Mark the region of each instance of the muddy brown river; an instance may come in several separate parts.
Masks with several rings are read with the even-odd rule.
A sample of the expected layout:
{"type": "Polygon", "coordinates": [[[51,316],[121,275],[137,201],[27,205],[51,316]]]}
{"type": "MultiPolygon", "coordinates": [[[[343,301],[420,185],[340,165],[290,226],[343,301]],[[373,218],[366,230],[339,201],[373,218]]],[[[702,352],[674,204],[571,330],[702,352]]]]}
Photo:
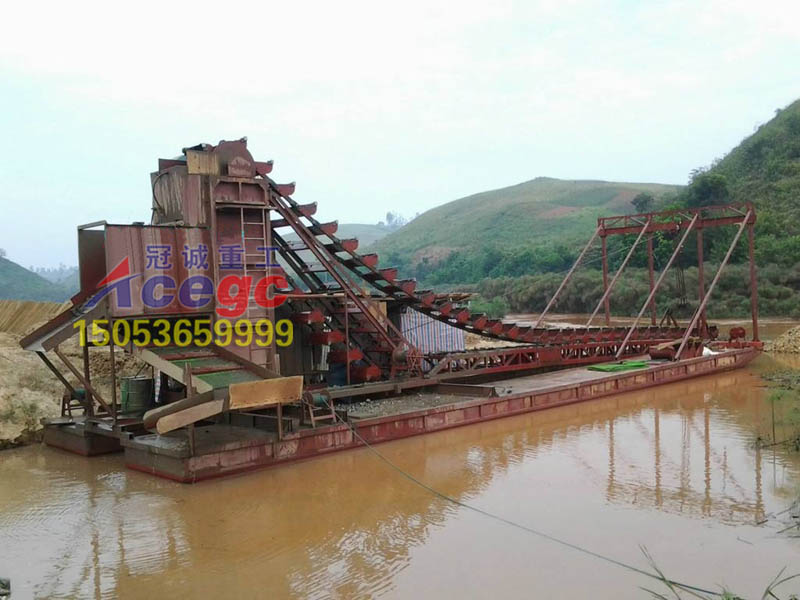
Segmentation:
{"type": "MultiPolygon", "coordinates": [[[[181,485],[124,469],[120,454],[86,459],[43,447],[33,446],[0,452],[0,576],[11,577],[14,598],[476,598],[643,598],[654,583],[641,576],[449,503],[410,482],[365,448],[198,485],[181,485]]],[[[786,365],[800,367],[798,359],[762,356],[747,369],[379,445],[377,449],[402,469],[434,488],[476,507],[646,569],[643,546],[670,577],[711,589],[724,584],[745,597],[757,596],[782,567],[800,573],[800,540],[784,531],[786,510],[800,492],[800,455],[782,448],[757,449],[755,437],[771,434],[772,414],[759,372],[786,365]]],[[[779,406],[777,435],[785,432],[779,406]]],[[[800,582],[783,591],[799,591],[800,582]]]]}

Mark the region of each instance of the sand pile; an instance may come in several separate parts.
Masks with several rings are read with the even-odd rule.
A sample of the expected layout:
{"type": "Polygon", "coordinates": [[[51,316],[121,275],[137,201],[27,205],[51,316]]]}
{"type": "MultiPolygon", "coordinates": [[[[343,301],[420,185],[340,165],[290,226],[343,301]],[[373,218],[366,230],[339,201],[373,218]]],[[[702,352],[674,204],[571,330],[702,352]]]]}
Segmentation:
{"type": "Polygon", "coordinates": [[[766,349],[769,351],[783,353],[800,353],[800,325],[787,331],[768,344],[766,349]]]}
{"type": "Polygon", "coordinates": [[[493,339],[478,335],[470,332],[465,332],[465,346],[467,350],[484,349],[512,346],[525,344],[510,341],[493,339]]]}
{"type": "MultiPolygon", "coordinates": [[[[40,418],[60,416],[60,404],[64,388],[35,353],[23,350],[18,343],[22,336],[0,332],[0,449],[36,440],[41,432],[40,418]]],[[[93,385],[107,401],[111,401],[109,348],[90,348],[90,366],[93,385]]],[[[137,359],[120,351],[115,353],[118,376],[133,375],[144,365],[137,359]]],[[[62,351],[77,368],[82,369],[82,352],[76,337],[62,344],[62,351]]],[[[76,388],[81,386],[53,353],[49,353],[50,359],[76,388]]]]}

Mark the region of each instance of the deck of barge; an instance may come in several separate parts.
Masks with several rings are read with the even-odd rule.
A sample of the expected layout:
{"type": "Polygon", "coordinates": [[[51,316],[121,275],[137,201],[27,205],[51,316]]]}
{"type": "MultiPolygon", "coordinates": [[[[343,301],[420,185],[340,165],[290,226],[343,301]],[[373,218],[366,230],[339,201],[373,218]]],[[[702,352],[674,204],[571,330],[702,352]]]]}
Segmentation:
{"type": "Polygon", "coordinates": [[[480,386],[481,392],[471,396],[462,389],[457,393],[422,392],[359,403],[348,412],[349,424],[340,423],[285,433],[280,440],[275,433],[230,425],[210,425],[196,428],[197,443],[193,454],[184,431],[177,431],[165,436],[151,434],[122,438],[126,464],[129,468],[181,482],[192,482],[318,456],[363,445],[363,441],[372,444],[562,405],[579,402],[738,368],[748,363],[758,352],[753,349],[739,349],[676,362],[650,361],[648,368],[612,373],[592,371],[582,367],[523,377],[511,378],[480,386]],[[496,389],[492,394],[483,393],[488,386],[496,389]]]}
{"type": "MultiPolygon", "coordinates": [[[[358,420],[404,414],[421,410],[472,401],[485,397],[481,395],[469,395],[468,388],[477,386],[466,385],[463,392],[457,394],[434,391],[416,391],[384,398],[366,400],[351,405],[346,409],[349,418],[358,420]]],[[[500,379],[478,387],[494,389],[496,397],[505,397],[511,395],[528,394],[543,390],[565,386],[575,386],[609,377],[609,373],[591,370],[587,367],[578,367],[525,376],[500,379]]],[[[649,367],[663,365],[668,361],[660,360],[650,360],[645,357],[635,359],[649,362],[649,367]]],[[[620,374],[631,374],[635,370],[631,370],[620,374]]],[[[641,373],[648,369],[636,369],[641,373]]]]}

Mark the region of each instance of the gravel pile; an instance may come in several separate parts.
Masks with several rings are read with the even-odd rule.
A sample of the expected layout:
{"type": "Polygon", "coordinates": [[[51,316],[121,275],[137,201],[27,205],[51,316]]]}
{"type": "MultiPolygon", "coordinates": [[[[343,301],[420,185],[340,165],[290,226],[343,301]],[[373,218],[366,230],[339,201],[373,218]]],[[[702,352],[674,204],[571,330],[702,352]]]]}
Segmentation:
{"type": "Polygon", "coordinates": [[[774,352],[785,353],[800,353],[800,325],[785,332],[774,340],[768,345],[767,350],[774,352]]]}

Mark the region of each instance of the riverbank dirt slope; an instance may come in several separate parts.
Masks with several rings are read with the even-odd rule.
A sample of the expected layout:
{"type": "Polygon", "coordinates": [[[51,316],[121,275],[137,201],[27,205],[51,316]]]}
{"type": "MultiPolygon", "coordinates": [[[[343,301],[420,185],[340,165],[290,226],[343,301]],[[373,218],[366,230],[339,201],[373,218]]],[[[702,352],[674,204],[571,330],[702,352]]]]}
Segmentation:
{"type": "MultiPolygon", "coordinates": [[[[0,332],[0,449],[19,445],[37,440],[41,433],[42,427],[40,422],[42,418],[58,416],[64,387],[48,369],[35,353],[23,350],[19,343],[22,335],[4,332],[0,332]]],[[[93,385],[104,398],[111,398],[109,348],[91,348],[90,353],[90,366],[93,385]]],[[[120,351],[116,353],[118,376],[134,375],[144,365],[139,360],[120,351]]],[[[79,368],[82,363],[82,353],[76,337],[60,345],[66,356],[79,368]]],[[[71,374],[66,378],[76,387],[82,387],[71,374]]],[[[57,357],[49,356],[66,376],[68,370],[59,366],[57,357]]]]}

